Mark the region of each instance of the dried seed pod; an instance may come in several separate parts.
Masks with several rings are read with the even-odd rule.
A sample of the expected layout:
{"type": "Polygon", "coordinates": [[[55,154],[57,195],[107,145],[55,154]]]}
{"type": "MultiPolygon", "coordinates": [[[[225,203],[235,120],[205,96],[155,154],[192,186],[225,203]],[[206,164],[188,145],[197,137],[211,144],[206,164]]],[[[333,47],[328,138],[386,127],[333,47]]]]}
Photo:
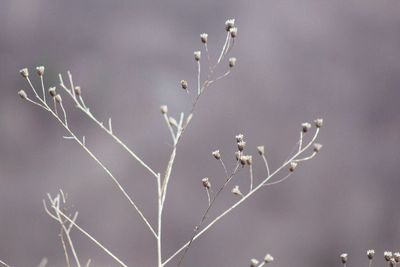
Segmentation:
{"type": "Polygon", "coordinates": [[[203,188],[204,187],[208,189],[212,188],[211,187],[211,184],[208,177],[206,177],[202,179],[203,188]]]}
{"type": "Polygon", "coordinates": [[[246,143],[245,141],[241,141],[236,145],[238,145],[238,149],[239,151],[243,151],[245,147],[246,143]]]}
{"type": "Polygon", "coordinates": [[[261,156],[265,154],[265,150],[264,146],[257,146],[257,150],[259,154],[260,156],[261,154],[261,156]]]}
{"type": "Polygon", "coordinates": [[[243,196],[243,194],[242,194],[238,185],[235,185],[231,191],[234,195],[243,196]]]}
{"type": "Polygon", "coordinates": [[[196,61],[199,61],[201,58],[201,51],[195,51],[194,53],[194,57],[196,61]]]}
{"type": "Polygon", "coordinates": [[[239,157],[240,162],[242,166],[245,166],[247,163],[247,156],[243,155],[239,157]]]}
{"type": "Polygon", "coordinates": [[[44,66],[38,66],[37,68],[36,66],[36,71],[39,76],[42,76],[44,74],[45,68],[44,66]]]}
{"type": "Polygon", "coordinates": [[[375,254],[375,251],[373,250],[369,250],[368,249],[367,254],[368,259],[372,260],[375,254]]]}
{"type": "Polygon", "coordinates": [[[160,105],[160,110],[162,114],[166,114],[168,111],[168,107],[166,105],[162,105],[161,107],[160,105]]]}
{"type": "Polygon", "coordinates": [[[56,95],[56,87],[50,87],[48,90],[49,94],[53,97],[57,96],[56,95]]]}
{"type": "Polygon", "coordinates": [[[385,251],[384,253],[384,257],[386,261],[390,261],[391,257],[392,259],[393,253],[389,251],[385,251]]]}
{"type": "Polygon", "coordinates": [[[266,263],[270,263],[274,261],[274,258],[269,254],[267,254],[264,258],[264,262],[266,263]]]}
{"type": "Polygon", "coordinates": [[[253,258],[254,259],[251,259],[250,263],[250,267],[254,267],[258,266],[259,262],[258,260],[253,258]]]}
{"type": "Polygon", "coordinates": [[[237,160],[239,160],[241,155],[241,152],[240,151],[236,151],[235,154],[236,161],[237,160]]]}
{"type": "Polygon", "coordinates": [[[235,137],[237,142],[239,143],[240,142],[244,140],[244,138],[243,134],[237,134],[239,135],[235,135],[237,136],[235,137]]]}
{"type": "Polygon", "coordinates": [[[315,125],[317,128],[321,128],[323,125],[323,119],[321,118],[317,118],[319,119],[314,120],[315,125]]]}
{"type": "Polygon", "coordinates": [[[394,254],[393,252],[393,257],[397,264],[398,263],[400,262],[400,252],[395,252],[394,254]]]}
{"type": "Polygon", "coordinates": [[[348,254],[344,253],[340,255],[340,258],[343,264],[347,263],[348,259],[348,254]]]}
{"type": "Polygon", "coordinates": [[[216,159],[218,160],[221,159],[221,155],[219,150],[216,150],[212,152],[212,156],[216,159]]]}
{"type": "Polygon", "coordinates": [[[320,151],[323,145],[318,143],[314,143],[313,146],[313,151],[316,152],[316,153],[320,151]]]}
{"type": "Polygon", "coordinates": [[[61,95],[57,94],[55,97],[55,99],[57,103],[61,103],[62,102],[62,98],[61,95]]]}
{"type": "Polygon", "coordinates": [[[23,99],[27,99],[28,98],[27,94],[24,90],[20,90],[19,92],[18,90],[18,95],[23,99]]]}
{"type": "Polygon", "coordinates": [[[232,58],[229,58],[228,64],[229,62],[229,67],[232,68],[235,66],[237,59],[234,57],[230,57],[232,58]]]}
{"type": "Polygon", "coordinates": [[[248,165],[252,165],[252,156],[250,155],[248,155],[246,159],[246,164],[248,165]]]}
{"type": "Polygon", "coordinates": [[[26,68],[24,68],[19,71],[22,77],[27,78],[29,77],[29,70],[26,68]]]}
{"type": "Polygon", "coordinates": [[[237,35],[237,27],[231,27],[229,30],[229,32],[232,38],[235,38],[237,35]]]}
{"type": "Polygon", "coordinates": [[[235,20],[236,19],[228,19],[227,21],[226,19],[225,26],[226,31],[228,31],[228,33],[233,26],[234,28],[235,20]]]}
{"type": "Polygon", "coordinates": [[[202,43],[206,44],[208,40],[208,34],[207,33],[203,33],[200,35],[201,41],[202,43]]]}
{"type": "Polygon", "coordinates": [[[181,79],[180,84],[183,90],[186,90],[188,87],[188,82],[186,80],[182,80],[181,79]]]}
{"type": "Polygon", "coordinates": [[[290,162],[289,171],[292,172],[293,172],[298,165],[298,163],[293,161],[294,162],[290,162]]]}
{"type": "Polygon", "coordinates": [[[171,126],[173,126],[178,127],[178,123],[177,122],[173,117],[169,117],[169,122],[171,126]]]}
{"type": "Polygon", "coordinates": [[[389,261],[389,266],[391,267],[395,267],[397,263],[395,259],[393,258],[392,257],[389,261]]]}
{"type": "Polygon", "coordinates": [[[81,94],[81,87],[80,86],[76,86],[74,89],[75,94],[78,96],[82,95],[81,94]]]}
{"type": "Polygon", "coordinates": [[[302,125],[302,132],[305,133],[309,131],[311,127],[311,124],[307,122],[303,123],[302,123],[301,127],[302,125]]]}

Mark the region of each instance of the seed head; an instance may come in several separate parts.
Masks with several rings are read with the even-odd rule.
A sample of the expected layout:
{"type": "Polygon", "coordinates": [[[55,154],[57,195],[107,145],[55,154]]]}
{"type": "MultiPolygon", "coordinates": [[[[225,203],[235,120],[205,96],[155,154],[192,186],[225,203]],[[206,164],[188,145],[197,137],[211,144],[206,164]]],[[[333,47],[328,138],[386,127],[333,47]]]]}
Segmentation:
{"type": "Polygon", "coordinates": [[[201,41],[202,43],[206,44],[208,40],[208,34],[207,33],[203,33],[200,35],[201,41]]]}
{"type": "Polygon", "coordinates": [[[244,140],[244,138],[243,134],[237,134],[239,135],[235,135],[237,136],[235,137],[237,142],[239,143],[240,142],[244,140]]]}
{"type": "Polygon", "coordinates": [[[211,184],[208,177],[206,177],[202,179],[203,188],[204,187],[208,189],[212,188],[211,187],[211,184]]]}
{"type": "Polygon", "coordinates": [[[391,259],[393,255],[392,252],[388,251],[385,251],[384,253],[384,257],[386,261],[390,261],[390,259],[391,259]]]}
{"type": "Polygon", "coordinates": [[[55,97],[55,99],[57,103],[61,103],[62,102],[62,98],[61,95],[57,94],[55,97]]]}
{"type": "Polygon", "coordinates": [[[36,71],[39,76],[42,76],[44,74],[45,68],[44,66],[38,66],[37,68],[36,66],[36,71]]]}
{"type": "Polygon", "coordinates": [[[259,154],[260,156],[261,154],[261,156],[265,154],[265,150],[264,146],[257,146],[257,150],[259,154]]]}
{"type": "Polygon", "coordinates": [[[246,159],[246,164],[250,166],[251,164],[252,166],[252,156],[250,155],[248,155],[246,159]]]}
{"type": "Polygon", "coordinates": [[[314,143],[313,146],[313,151],[316,152],[316,153],[320,151],[323,145],[318,143],[314,143]]]}
{"type": "Polygon", "coordinates": [[[291,172],[293,172],[297,166],[298,164],[298,163],[293,161],[290,163],[289,170],[291,172]]]}
{"type": "Polygon", "coordinates": [[[397,264],[398,263],[400,262],[400,252],[395,252],[393,255],[393,257],[397,264]]]}
{"type": "Polygon", "coordinates": [[[182,80],[181,79],[180,84],[183,90],[186,90],[188,87],[188,82],[186,80],[182,80]]]}
{"type": "Polygon", "coordinates": [[[19,71],[22,77],[27,78],[29,77],[29,70],[26,68],[24,68],[19,71]]]}
{"type": "Polygon", "coordinates": [[[231,27],[229,30],[229,32],[232,38],[235,38],[237,35],[237,27],[231,27]]]}
{"type": "Polygon", "coordinates": [[[340,255],[340,258],[343,264],[347,263],[348,258],[348,254],[346,253],[344,253],[340,255]]]}
{"type": "Polygon", "coordinates": [[[274,261],[274,258],[269,254],[267,254],[264,258],[264,262],[266,263],[270,263],[274,261]]]}
{"type": "Polygon", "coordinates": [[[82,95],[81,94],[81,87],[80,86],[76,86],[74,89],[75,94],[78,96],[82,95]]]}
{"type": "Polygon", "coordinates": [[[242,141],[238,142],[237,146],[238,144],[238,149],[239,151],[243,151],[246,144],[246,142],[245,141],[242,141]]]}
{"type": "Polygon", "coordinates": [[[168,108],[167,105],[162,105],[161,107],[160,105],[160,110],[162,114],[166,114],[168,112],[168,108]]]}
{"type": "Polygon", "coordinates": [[[28,98],[27,94],[24,90],[20,90],[18,93],[19,96],[23,99],[27,99],[28,98]]]}
{"type": "Polygon", "coordinates": [[[373,250],[369,250],[368,249],[367,254],[368,259],[372,260],[375,254],[375,251],[373,250]]]}
{"type": "Polygon", "coordinates": [[[237,59],[235,57],[231,57],[230,59],[229,57],[229,67],[232,68],[235,66],[237,59]]]}
{"type": "Polygon", "coordinates": [[[302,125],[302,132],[305,133],[309,131],[311,127],[311,124],[307,122],[303,123],[302,123],[301,127],[302,125]]]}
{"type": "Polygon", "coordinates": [[[259,261],[258,260],[253,258],[254,259],[251,259],[250,263],[250,267],[256,267],[259,263],[259,261]]]}
{"type": "Polygon", "coordinates": [[[238,185],[235,185],[231,191],[234,195],[243,196],[243,195],[240,190],[238,185]]]}
{"type": "Polygon", "coordinates": [[[194,57],[196,61],[199,61],[201,57],[201,51],[195,51],[194,53],[194,57]]]}
{"type": "Polygon", "coordinates": [[[228,31],[228,33],[233,26],[234,28],[235,19],[228,19],[227,21],[226,19],[225,26],[226,31],[228,31]]]}
{"type": "Polygon", "coordinates": [[[53,97],[57,96],[56,95],[56,87],[50,87],[48,90],[49,94],[53,97]]]}
{"type": "Polygon", "coordinates": [[[216,159],[219,160],[221,157],[220,151],[218,150],[216,150],[212,152],[212,156],[216,159]]]}
{"type": "Polygon", "coordinates": [[[319,119],[314,120],[315,125],[317,128],[321,128],[323,125],[323,119],[321,118],[317,118],[319,119]]]}
{"type": "Polygon", "coordinates": [[[242,166],[246,165],[247,163],[247,156],[243,155],[239,157],[240,162],[242,166]]]}

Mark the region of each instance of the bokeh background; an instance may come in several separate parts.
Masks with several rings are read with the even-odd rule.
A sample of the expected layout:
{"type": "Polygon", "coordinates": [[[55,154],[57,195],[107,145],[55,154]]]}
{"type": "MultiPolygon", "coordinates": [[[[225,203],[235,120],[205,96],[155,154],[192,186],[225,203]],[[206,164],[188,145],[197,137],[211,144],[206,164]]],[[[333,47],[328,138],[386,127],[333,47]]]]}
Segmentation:
{"type": "MultiPolygon", "coordinates": [[[[229,168],[234,167],[235,135],[243,132],[248,144],[248,153],[256,154],[256,145],[266,145],[272,168],[277,168],[287,157],[297,140],[300,124],[318,117],[326,119],[319,141],[325,145],[317,158],[300,166],[290,180],[262,191],[221,221],[193,245],[183,266],[248,266],[251,257],[261,258],[268,252],[275,257],[277,266],[340,266],[339,254],[349,252],[349,266],[367,266],[366,249],[374,248],[382,265],[384,250],[400,250],[399,174],[400,152],[400,2],[385,0],[298,1],[294,0],[246,1],[165,1],[91,0],[85,1],[23,0],[1,0],[0,7],[0,259],[14,266],[37,266],[42,257],[48,257],[51,266],[65,266],[62,249],[58,238],[59,226],[45,214],[41,203],[47,192],[55,194],[60,187],[68,193],[71,209],[80,210],[79,223],[131,266],[156,266],[155,243],[150,233],[101,169],[73,141],[61,139],[65,132],[49,114],[21,100],[16,91],[29,87],[17,72],[20,68],[46,65],[45,86],[58,85],[57,75],[71,69],[76,84],[81,85],[86,102],[97,117],[105,121],[112,116],[114,131],[155,169],[163,171],[170,149],[168,131],[159,112],[159,105],[167,104],[173,116],[190,109],[190,97],[179,88],[179,81],[186,78],[191,86],[197,81],[193,51],[201,48],[199,33],[208,32],[211,55],[215,58],[225,39],[224,23],[227,18],[235,18],[239,31],[232,53],[238,60],[232,75],[216,84],[201,100],[191,126],[182,140],[168,193],[164,221],[164,257],[168,256],[188,239],[206,206],[206,196],[199,180],[207,175],[216,186],[222,182],[222,169],[209,153],[219,148],[229,168]]],[[[155,180],[66,100],[70,121],[77,134],[86,136],[87,144],[116,175],[154,224],[156,216],[155,180]]],[[[92,258],[93,266],[117,266],[112,260],[77,231],[73,235],[81,260],[92,258]]],[[[228,192],[220,199],[213,216],[236,199],[228,192]]],[[[259,178],[266,174],[260,160],[255,156],[255,174],[259,178]]],[[[242,172],[234,182],[246,186],[247,172],[242,172]]],[[[40,81],[32,74],[36,86],[40,81]]]]}

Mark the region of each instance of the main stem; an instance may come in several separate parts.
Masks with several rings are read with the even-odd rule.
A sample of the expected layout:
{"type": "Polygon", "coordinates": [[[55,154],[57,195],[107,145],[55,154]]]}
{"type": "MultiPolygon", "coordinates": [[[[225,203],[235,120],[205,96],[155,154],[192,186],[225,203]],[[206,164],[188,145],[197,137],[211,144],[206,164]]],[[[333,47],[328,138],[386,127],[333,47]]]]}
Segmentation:
{"type": "Polygon", "coordinates": [[[158,262],[157,266],[160,267],[162,267],[162,252],[161,243],[162,223],[162,191],[160,178],[160,174],[159,173],[157,179],[158,199],[158,209],[157,236],[157,256],[158,262]]]}

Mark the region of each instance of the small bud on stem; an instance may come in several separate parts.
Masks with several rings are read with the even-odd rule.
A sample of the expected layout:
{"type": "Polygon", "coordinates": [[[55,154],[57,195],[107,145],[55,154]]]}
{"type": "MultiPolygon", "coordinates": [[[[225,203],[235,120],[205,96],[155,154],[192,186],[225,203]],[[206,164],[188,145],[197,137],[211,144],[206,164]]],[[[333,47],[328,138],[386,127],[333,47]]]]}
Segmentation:
{"type": "Polygon", "coordinates": [[[211,184],[208,177],[206,177],[202,179],[203,188],[204,186],[206,189],[210,189],[211,188],[211,184]]]}
{"type": "Polygon", "coordinates": [[[50,96],[55,97],[56,95],[56,87],[50,87],[48,91],[50,95],[50,96]]]}
{"type": "Polygon", "coordinates": [[[45,69],[45,67],[43,66],[38,66],[37,68],[36,66],[36,71],[39,76],[43,76],[45,69]]]}
{"type": "Polygon", "coordinates": [[[186,90],[188,87],[188,82],[186,80],[182,80],[181,79],[180,84],[183,90],[186,90]]]}
{"type": "Polygon", "coordinates": [[[18,93],[19,96],[23,99],[27,99],[28,98],[27,94],[24,90],[20,90],[18,93]]]}
{"type": "Polygon", "coordinates": [[[194,57],[196,61],[199,61],[201,58],[201,51],[195,51],[194,53],[194,57]]]}
{"type": "Polygon", "coordinates": [[[168,107],[166,105],[162,105],[161,107],[160,105],[160,110],[162,114],[166,114],[168,111],[168,107]]]}
{"type": "Polygon", "coordinates": [[[24,68],[20,70],[20,73],[22,77],[27,78],[29,77],[29,70],[26,68],[24,68]]]}
{"type": "Polygon", "coordinates": [[[221,155],[219,150],[216,150],[212,152],[212,156],[216,159],[218,160],[221,159],[221,155]]]}
{"type": "Polygon", "coordinates": [[[208,40],[208,34],[207,33],[203,33],[200,35],[201,41],[202,43],[206,44],[208,40]]]}
{"type": "Polygon", "coordinates": [[[229,67],[232,68],[235,66],[237,59],[235,57],[231,57],[230,59],[229,57],[229,67]]]}
{"type": "Polygon", "coordinates": [[[274,258],[269,254],[267,254],[264,258],[264,262],[266,263],[270,263],[274,261],[274,258]]]}

